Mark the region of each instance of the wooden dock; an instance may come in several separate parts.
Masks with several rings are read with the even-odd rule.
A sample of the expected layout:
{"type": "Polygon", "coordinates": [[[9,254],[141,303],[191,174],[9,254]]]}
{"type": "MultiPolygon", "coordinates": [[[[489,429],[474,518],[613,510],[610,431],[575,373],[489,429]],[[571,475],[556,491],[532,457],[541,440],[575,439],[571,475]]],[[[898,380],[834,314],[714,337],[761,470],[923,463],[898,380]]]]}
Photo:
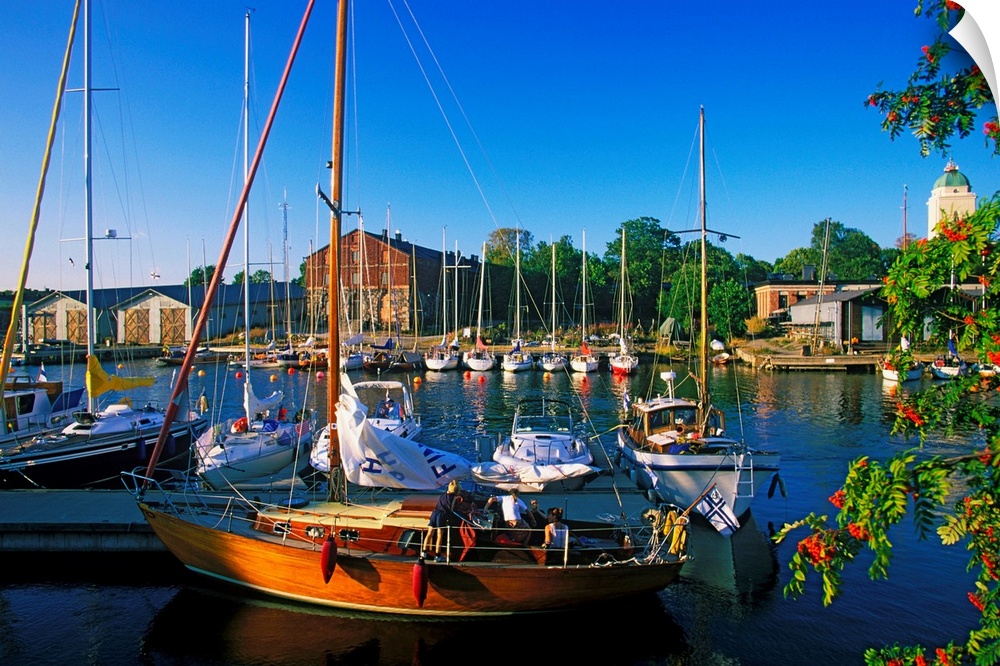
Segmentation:
{"type": "Polygon", "coordinates": [[[785,371],[838,371],[858,373],[877,373],[879,355],[867,353],[860,354],[812,355],[797,355],[785,353],[763,353],[737,348],[736,353],[737,358],[755,369],[785,371]]]}

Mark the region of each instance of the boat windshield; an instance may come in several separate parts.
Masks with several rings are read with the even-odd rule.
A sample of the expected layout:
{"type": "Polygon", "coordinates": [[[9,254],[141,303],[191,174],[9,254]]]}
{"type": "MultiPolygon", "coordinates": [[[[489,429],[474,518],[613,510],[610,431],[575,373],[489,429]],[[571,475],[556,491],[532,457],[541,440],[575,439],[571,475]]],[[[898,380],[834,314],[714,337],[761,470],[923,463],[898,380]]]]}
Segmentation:
{"type": "Polygon", "coordinates": [[[572,418],[567,415],[533,415],[529,416],[521,416],[516,420],[515,429],[515,433],[528,432],[570,432],[572,428],[572,418]]]}

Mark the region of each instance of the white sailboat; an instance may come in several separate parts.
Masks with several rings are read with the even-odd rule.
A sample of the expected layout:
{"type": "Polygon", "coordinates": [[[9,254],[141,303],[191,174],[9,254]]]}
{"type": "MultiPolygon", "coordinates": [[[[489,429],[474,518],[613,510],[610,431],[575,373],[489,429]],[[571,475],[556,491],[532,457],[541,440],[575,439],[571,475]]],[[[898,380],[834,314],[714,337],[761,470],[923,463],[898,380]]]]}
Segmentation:
{"type": "MultiPolygon", "coordinates": [[[[212,489],[223,489],[273,474],[287,467],[301,454],[305,453],[312,440],[314,426],[312,417],[304,410],[289,418],[289,410],[283,405],[284,393],[278,389],[264,399],[258,398],[253,389],[250,370],[253,362],[250,341],[250,325],[251,319],[249,271],[249,203],[245,202],[243,208],[244,236],[244,310],[245,316],[244,359],[247,370],[244,376],[243,416],[213,427],[198,440],[196,474],[212,489]]],[[[245,71],[244,118],[244,185],[249,184],[249,62],[250,16],[248,11],[245,16],[245,71]]]]}
{"type": "Polygon", "coordinates": [[[573,371],[587,373],[596,371],[599,366],[598,357],[591,352],[588,343],[586,322],[587,302],[587,268],[586,235],[584,230],[582,246],[582,291],[581,330],[582,336],[580,350],[570,358],[570,366],[573,371]]]}
{"type": "MultiPolygon", "coordinates": [[[[180,413],[180,406],[187,403],[186,394],[178,395],[174,408],[182,417],[172,422],[168,431],[161,431],[166,413],[150,404],[133,409],[127,394],[119,403],[100,408],[97,398],[109,392],[125,393],[135,388],[153,385],[155,377],[130,377],[107,374],[95,353],[96,332],[94,284],[94,269],[88,267],[86,293],[87,355],[85,407],[72,411],[72,418],[56,424],[56,429],[37,430],[0,448],[0,485],[7,488],[98,488],[119,487],[118,474],[148,460],[146,442],[161,432],[169,446],[170,461],[163,467],[181,471],[187,468],[190,445],[207,427],[207,420],[186,408],[180,413]]],[[[87,0],[83,5],[84,42],[83,93],[85,243],[87,267],[94,266],[92,147],[91,20],[91,5],[87,0]]],[[[8,395],[10,385],[4,379],[5,429],[16,428],[19,411],[7,400],[49,400],[44,394],[18,392],[8,395]]],[[[66,396],[72,402],[79,405],[83,391],[66,396]]],[[[60,83],[59,94],[65,94],[64,79],[60,83]]]]}
{"type": "Polygon", "coordinates": [[[564,370],[567,366],[569,361],[566,355],[556,351],[556,313],[557,309],[556,292],[556,276],[555,267],[556,251],[554,242],[551,246],[551,274],[552,296],[551,319],[551,327],[549,332],[550,342],[550,349],[544,353],[538,361],[538,367],[545,371],[552,372],[564,370]]]}
{"type": "Polygon", "coordinates": [[[622,228],[621,245],[619,310],[617,331],[619,347],[618,351],[610,355],[609,364],[614,374],[625,375],[633,373],[638,366],[639,362],[638,356],[632,351],[626,328],[626,310],[625,305],[627,293],[625,241],[626,237],[624,224],[622,228]]]}
{"type": "Polygon", "coordinates": [[[521,303],[520,299],[521,285],[520,262],[520,230],[516,234],[515,289],[515,308],[513,348],[503,355],[502,366],[504,371],[513,372],[520,372],[532,369],[534,362],[532,355],[522,350],[523,341],[520,328],[521,318],[521,303]]]}
{"type": "Polygon", "coordinates": [[[493,354],[484,343],[481,335],[486,263],[485,264],[486,246],[484,242],[482,250],[482,261],[480,267],[480,278],[476,332],[475,342],[473,349],[465,352],[463,360],[466,367],[472,370],[481,372],[491,370],[495,364],[495,358],[493,354]]]}
{"type": "MultiPolygon", "coordinates": [[[[445,231],[443,228],[442,235],[442,306],[441,310],[442,318],[442,340],[440,345],[436,345],[424,355],[424,363],[427,370],[443,371],[457,368],[459,364],[459,357],[456,350],[448,344],[447,337],[449,331],[448,327],[447,304],[447,259],[445,231]]],[[[456,253],[456,281],[457,279],[457,266],[458,258],[456,253]]]]}

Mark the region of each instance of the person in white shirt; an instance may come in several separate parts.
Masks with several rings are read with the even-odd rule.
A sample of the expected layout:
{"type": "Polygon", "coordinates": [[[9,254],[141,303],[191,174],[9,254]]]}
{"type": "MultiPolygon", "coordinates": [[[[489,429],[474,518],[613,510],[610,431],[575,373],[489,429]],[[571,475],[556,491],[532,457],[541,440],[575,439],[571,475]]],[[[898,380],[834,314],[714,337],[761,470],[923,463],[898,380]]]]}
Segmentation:
{"type": "Polygon", "coordinates": [[[533,518],[526,504],[519,497],[520,492],[516,489],[511,489],[510,494],[501,498],[501,506],[505,525],[509,528],[508,533],[512,540],[527,547],[531,535],[529,521],[524,519],[526,515],[531,521],[533,518]]]}

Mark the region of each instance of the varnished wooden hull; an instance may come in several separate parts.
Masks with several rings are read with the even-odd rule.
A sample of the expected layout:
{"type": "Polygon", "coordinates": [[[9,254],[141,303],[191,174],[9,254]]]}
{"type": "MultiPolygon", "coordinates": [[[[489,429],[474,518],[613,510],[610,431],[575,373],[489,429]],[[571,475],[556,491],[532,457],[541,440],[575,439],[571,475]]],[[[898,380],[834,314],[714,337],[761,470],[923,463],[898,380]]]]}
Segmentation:
{"type": "Polygon", "coordinates": [[[413,595],[416,557],[384,554],[340,546],[335,569],[328,584],[324,582],[321,540],[311,544],[264,537],[214,523],[202,525],[195,520],[165,512],[142,502],[140,507],[148,522],[170,552],[192,571],[270,595],[311,604],[380,613],[439,616],[483,616],[567,610],[663,589],[679,575],[684,559],[653,564],[622,563],[611,566],[543,566],[533,561],[515,564],[494,562],[426,563],[427,596],[421,605],[413,595]]]}

